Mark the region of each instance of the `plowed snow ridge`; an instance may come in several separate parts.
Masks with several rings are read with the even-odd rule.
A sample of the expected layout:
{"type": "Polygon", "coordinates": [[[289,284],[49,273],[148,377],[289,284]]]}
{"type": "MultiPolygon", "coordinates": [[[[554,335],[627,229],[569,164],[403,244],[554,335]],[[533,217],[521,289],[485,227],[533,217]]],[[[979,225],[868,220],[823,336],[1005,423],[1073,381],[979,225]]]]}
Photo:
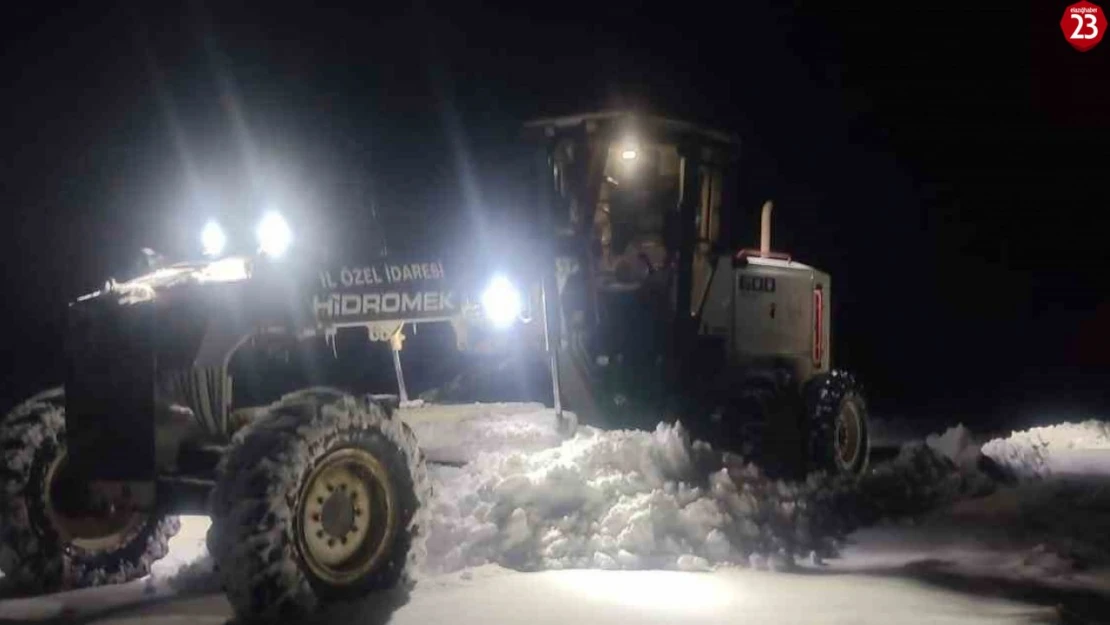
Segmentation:
{"type": "MultiPolygon", "coordinates": [[[[707,446],[691,442],[680,428],[661,425],[654,431],[601,431],[583,426],[572,439],[560,441],[535,423],[552,415],[530,405],[517,424],[509,413],[481,424],[481,452],[468,454],[463,467],[432,466],[431,474],[435,487],[423,574],[439,574],[493,562],[521,570],[571,568],[653,568],[695,570],[730,564],[769,568],[786,567],[797,558],[816,558],[835,549],[838,529],[848,522],[829,515],[853,513],[828,502],[853,499],[847,483],[813,476],[807,482],[792,484],[767,479],[753,466],[735,465],[724,469],[707,446]]],[[[870,498],[929,497],[938,502],[982,489],[984,475],[967,476],[979,449],[969,431],[961,425],[922,443],[908,445],[896,461],[876,467],[875,477],[862,496],[870,498]]],[[[1047,448],[1110,448],[1110,427],[1104,422],[1091,421],[1030,430],[983,444],[983,453],[1011,468],[1035,474],[1047,448]]],[[[186,560],[178,557],[172,566],[159,566],[156,575],[162,579],[173,578],[186,560]]],[[[193,585],[206,568],[194,566],[175,585],[193,585]]],[[[900,509],[887,499],[874,507],[883,511],[900,509]]],[[[465,426],[450,437],[467,435],[465,426]]],[[[437,438],[449,433],[440,425],[437,438]]]]}

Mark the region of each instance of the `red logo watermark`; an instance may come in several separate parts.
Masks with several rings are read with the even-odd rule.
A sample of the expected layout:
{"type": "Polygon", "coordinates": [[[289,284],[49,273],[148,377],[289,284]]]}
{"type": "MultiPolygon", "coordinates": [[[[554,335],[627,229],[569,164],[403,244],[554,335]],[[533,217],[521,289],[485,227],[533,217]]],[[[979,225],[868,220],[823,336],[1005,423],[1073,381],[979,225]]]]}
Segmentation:
{"type": "Polygon", "coordinates": [[[1083,0],[1066,8],[1060,23],[1066,41],[1077,50],[1083,52],[1089,51],[1101,41],[1107,26],[1105,12],[1097,5],[1083,0]]]}

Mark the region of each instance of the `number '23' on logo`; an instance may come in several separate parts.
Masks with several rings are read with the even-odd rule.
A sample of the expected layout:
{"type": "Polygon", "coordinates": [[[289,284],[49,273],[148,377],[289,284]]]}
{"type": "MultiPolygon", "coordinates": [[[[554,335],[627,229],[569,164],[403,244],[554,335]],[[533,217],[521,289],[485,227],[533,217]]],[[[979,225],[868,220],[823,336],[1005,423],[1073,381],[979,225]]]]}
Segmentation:
{"type": "Polygon", "coordinates": [[[1107,27],[1105,12],[1097,5],[1084,0],[1066,7],[1060,22],[1061,29],[1066,41],[1077,50],[1084,52],[1091,50],[1100,42],[1107,27]]]}

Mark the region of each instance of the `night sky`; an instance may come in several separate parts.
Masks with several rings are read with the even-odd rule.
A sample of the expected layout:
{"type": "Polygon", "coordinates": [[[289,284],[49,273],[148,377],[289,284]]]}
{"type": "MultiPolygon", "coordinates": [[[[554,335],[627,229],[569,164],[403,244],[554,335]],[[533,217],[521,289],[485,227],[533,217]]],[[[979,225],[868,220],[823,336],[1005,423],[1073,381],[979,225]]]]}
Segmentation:
{"type": "Polygon", "coordinates": [[[299,236],[408,244],[449,239],[528,211],[517,128],[527,118],[617,107],[638,107],[731,130],[742,138],[738,240],[755,243],[758,205],[767,197],[776,200],[775,246],[832,273],[835,287],[835,359],[864,378],[877,413],[1010,424],[1080,414],[1107,415],[1110,405],[1110,294],[1103,214],[1110,206],[1110,42],[1081,55],[1065,43],[1058,24],[1067,2],[967,3],[947,9],[929,3],[757,2],[675,3],[655,8],[617,3],[484,6],[361,3],[356,8],[320,10],[274,2],[233,9],[222,3],[76,9],[25,4],[3,19],[2,232],[4,340],[4,405],[62,379],[61,326],[66,301],[111,277],[129,275],[142,245],[176,256],[195,253],[200,226],[211,216],[246,227],[264,205],[277,205],[305,225],[299,236]]]}

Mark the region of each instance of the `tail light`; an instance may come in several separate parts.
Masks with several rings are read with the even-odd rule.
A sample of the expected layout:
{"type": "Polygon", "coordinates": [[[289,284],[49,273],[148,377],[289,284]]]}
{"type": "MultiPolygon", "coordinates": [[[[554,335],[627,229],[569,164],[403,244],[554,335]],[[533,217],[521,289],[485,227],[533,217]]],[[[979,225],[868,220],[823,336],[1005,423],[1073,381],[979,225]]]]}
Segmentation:
{"type": "Polygon", "coordinates": [[[824,309],[824,297],[822,285],[818,284],[813,291],[813,308],[814,314],[813,337],[812,356],[815,367],[821,368],[824,354],[823,345],[823,339],[824,329],[823,325],[824,309]]]}

